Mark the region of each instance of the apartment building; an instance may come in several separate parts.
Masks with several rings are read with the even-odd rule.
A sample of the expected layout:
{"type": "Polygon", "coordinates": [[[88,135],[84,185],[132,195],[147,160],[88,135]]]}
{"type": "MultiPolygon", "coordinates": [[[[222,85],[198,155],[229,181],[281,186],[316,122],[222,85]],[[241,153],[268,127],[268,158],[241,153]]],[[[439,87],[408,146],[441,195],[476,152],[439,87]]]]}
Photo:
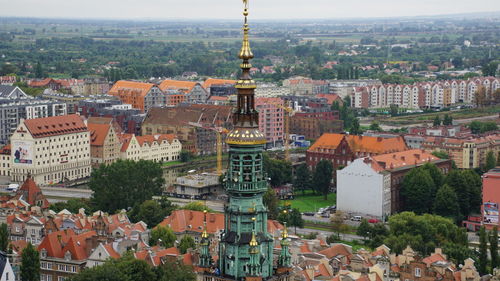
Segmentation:
{"type": "Polygon", "coordinates": [[[119,137],[121,130],[118,124],[111,118],[92,117],[87,120],[87,125],[90,136],[90,145],[91,161],[92,167],[98,167],[102,164],[109,165],[120,159],[121,143],[119,137]]]}
{"type": "Polygon", "coordinates": [[[90,140],[90,135],[86,125],[82,120],[80,116],[74,114],[70,115],[23,120],[11,137],[11,155],[12,159],[11,176],[11,180],[17,182],[23,181],[29,173],[31,175],[38,184],[50,184],[81,179],[89,176],[91,171],[90,140]]]}
{"type": "Polygon", "coordinates": [[[185,95],[185,102],[193,104],[197,104],[204,103],[208,100],[209,93],[200,83],[196,82],[187,81],[171,80],[165,80],[158,85],[159,89],[164,92],[171,91],[177,91],[185,95]]]}
{"type": "Polygon", "coordinates": [[[265,135],[267,143],[266,142],[266,147],[270,147],[281,146],[285,143],[283,142],[284,136],[284,103],[282,99],[278,98],[271,98],[257,97],[255,100],[256,105],[255,106],[259,113],[259,131],[265,135]]]}
{"type": "Polygon", "coordinates": [[[175,135],[169,134],[160,134],[137,136],[130,134],[122,134],[120,138],[122,142],[120,150],[120,159],[127,159],[136,161],[143,160],[149,160],[159,162],[163,162],[176,161],[180,159],[180,153],[182,149],[182,145],[175,135]]]}

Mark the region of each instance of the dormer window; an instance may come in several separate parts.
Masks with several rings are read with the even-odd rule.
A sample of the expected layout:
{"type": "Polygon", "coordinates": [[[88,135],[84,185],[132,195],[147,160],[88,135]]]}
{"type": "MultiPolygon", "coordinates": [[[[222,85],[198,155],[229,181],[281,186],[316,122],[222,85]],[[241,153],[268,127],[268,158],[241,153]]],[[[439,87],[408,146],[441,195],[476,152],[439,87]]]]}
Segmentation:
{"type": "Polygon", "coordinates": [[[68,251],[67,251],[64,256],[64,258],[65,260],[70,261],[71,259],[71,253],[68,251]]]}
{"type": "Polygon", "coordinates": [[[46,249],[42,249],[40,252],[41,259],[42,258],[46,258],[47,256],[47,250],[46,249]]]}

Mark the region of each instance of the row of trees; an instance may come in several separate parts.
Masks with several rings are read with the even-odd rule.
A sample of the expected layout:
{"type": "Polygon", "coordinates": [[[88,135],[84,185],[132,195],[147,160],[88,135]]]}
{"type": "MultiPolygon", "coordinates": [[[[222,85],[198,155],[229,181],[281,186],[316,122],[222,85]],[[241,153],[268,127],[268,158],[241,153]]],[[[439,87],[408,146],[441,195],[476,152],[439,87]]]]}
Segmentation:
{"type": "Polygon", "coordinates": [[[452,125],[453,123],[453,119],[451,115],[445,114],[443,120],[441,120],[439,115],[436,115],[433,121],[433,126],[438,126],[442,124],[443,125],[452,125]]]}
{"type": "Polygon", "coordinates": [[[296,170],[296,174],[294,180],[294,190],[301,191],[304,193],[308,190],[311,190],[317,194],[322,194],[327,201],[327,197],[330,191],[330,186],[332,179],[333,167],[330,161],[325,160],[321,160],[316,166],[312,174],[305,163],[298,166],[296,170]]]}
{"type": "Polygon", "coordinates": [[[361,133],[361,130],[359,121],[354,110],[351,106],[351,100],[349,96],[346,96],[341,104],[337,101],[332,104],[332,110],[336,110],[339,111],[339,119],[343,120],[344,130],[352,134],[356,135],[361,133]]]}
{"type": "Polygon", "coordinates": [[[389,217],[388,227],[381,223],[371,225],[365,220],[363,220],[357,230],[357,234],[368,239],[367,244],[372,247],[375,247],[384,244],[391,248],[392,252],[399,254],[408,246],[422,255],[426,256],[432,253],[436,247],[441,247],[446,255],[456,264],[462,264],[465,259],[473,256],[473,252],[468,248],[468,238],[465,228],[459,228],[452,220],[436,215],[429,214],[419,215],[412,212],[403,212],[389,217]]]}
{"type": "Polygon", "coordinates": [[[480,176],[472,170],[452,170],[445,176],[437,166],[430,163],[424,165],[413,169],[404,177],[401,190],[401,195],[405,210],[414,212],[418,214],[432,213],[457,220],[460,220],[471,213],[479,211],[482,200],[481,195],[481,189],[482,185],[480,176]]]}
{"type": "Polygon", "coordinates": [[[488,233],[483,225],[480,229],[479,236],[480,243],[479,247],[478,262],[478,270],[481,275],[489,273],[494,274],[493,270],[500,265],[500,260],[498,252],[498,230],[497,225],[488,233]],[[488,259],[488,242],[489,246],[490,255],[491,259],[488,259]]]}

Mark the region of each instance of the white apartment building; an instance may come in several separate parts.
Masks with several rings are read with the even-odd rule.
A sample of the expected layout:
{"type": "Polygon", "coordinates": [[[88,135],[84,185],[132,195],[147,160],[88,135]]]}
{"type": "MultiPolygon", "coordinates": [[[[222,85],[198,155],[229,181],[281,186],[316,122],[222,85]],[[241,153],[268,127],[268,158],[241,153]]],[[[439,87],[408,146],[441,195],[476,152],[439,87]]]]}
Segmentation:
{"type": "Polygon", "coordinates": [[[23,181],[30,172],[37,184],[50,184],[79,179],[90,176],[91,168],[90,145],[89,130],[78,114],[23,120],[14,132],[11,138],[11,180],[17,182],[23,181]]]}
{"type": "Polygon", "coordinates": [[[349,213],[364,215],[368,215],[380,218],[386,217],[391,214],[391,174],[383,169],[381,169],[377,163],[368,158],[358,158],[341,170],[337,170],[337,210],[349,213]]]}
{"type": "Polygon", "coordinates": [[[121,137],[123,141],[121,149],[121,159],[127,159],[136,161],[143,160],[150,160],[158,162],[163,162],[176,161],[180,159],[180,153],[182,149],[182,145],[175,135],[167,134],[162,134],[138,136],[127,134],[123,134],[121,137]]]}

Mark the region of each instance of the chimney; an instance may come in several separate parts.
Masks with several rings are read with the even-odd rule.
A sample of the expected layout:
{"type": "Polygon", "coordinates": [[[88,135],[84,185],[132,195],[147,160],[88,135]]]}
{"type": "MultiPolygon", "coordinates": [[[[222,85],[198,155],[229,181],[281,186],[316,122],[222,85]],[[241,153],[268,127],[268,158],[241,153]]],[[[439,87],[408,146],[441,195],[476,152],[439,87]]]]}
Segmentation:
{"type": "Polygon", "coordinates": [[[377,137],[377,142],[382,142],[383,138],[381,137],[377,137]]]}
{"type": "Polygon", "coordinates": [[[405,161],[405,156],[401,156],[401,160],[404,161],[405,161]]]}
{"type": "Polygon", "coordinates": [[[415,155],[414,153],[415,158],[419,160],[420,160],[420,154],[416,153],[415,155]]]}
{"type": "Polygon", "coordinates": [[[189,220],[193,220],[193,212],[191,211],[189,211],[189,220]]]}

